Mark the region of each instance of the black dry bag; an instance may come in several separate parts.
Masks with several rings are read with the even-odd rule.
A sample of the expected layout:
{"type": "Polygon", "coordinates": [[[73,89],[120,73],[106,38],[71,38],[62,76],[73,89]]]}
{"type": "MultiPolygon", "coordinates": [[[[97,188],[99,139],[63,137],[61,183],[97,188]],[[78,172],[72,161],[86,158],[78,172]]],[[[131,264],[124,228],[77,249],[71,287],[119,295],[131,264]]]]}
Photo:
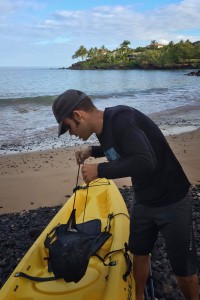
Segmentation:
{"type": "Polygon", "coordinates": [[[56,278],[63,278],[67,282],[78,282],[84,275],[87,269],[90,257],[96,253],[111,235],[109,232],[101,232],[101,221],[97,219],[86,222],[82,224],[76,225],[77,229],[69,229],[68,224],[64,225],[64,224],[58,226],[55,230],[54,237],[55,235],[55,239],[52,243],[50,238],[48,236],[45,242],[45,246],[49,249],[49,256],[48,260],[49,270],[53,272],[56,278]],[[94,232],[87,233],[87,228],[89,228],[88,232],[89,230],[94,232]]]}

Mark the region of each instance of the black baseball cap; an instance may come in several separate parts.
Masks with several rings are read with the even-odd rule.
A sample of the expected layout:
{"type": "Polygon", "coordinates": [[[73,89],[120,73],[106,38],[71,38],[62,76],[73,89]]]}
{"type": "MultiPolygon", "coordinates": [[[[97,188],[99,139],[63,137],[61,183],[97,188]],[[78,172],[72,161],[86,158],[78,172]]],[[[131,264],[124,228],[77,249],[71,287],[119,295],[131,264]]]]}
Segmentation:
{"type": "Polygon", "coordinates": [[[85,97],[89,97],[86,94],[78,90],[68,89],[70,90],[67,90],[56,98],[53,103],[52,108],[55,117],[59,125],[58,132],[58,137],[70,129],[64,123],[64,119],[70,116],[73,111],[80,103],[85,97]]]}

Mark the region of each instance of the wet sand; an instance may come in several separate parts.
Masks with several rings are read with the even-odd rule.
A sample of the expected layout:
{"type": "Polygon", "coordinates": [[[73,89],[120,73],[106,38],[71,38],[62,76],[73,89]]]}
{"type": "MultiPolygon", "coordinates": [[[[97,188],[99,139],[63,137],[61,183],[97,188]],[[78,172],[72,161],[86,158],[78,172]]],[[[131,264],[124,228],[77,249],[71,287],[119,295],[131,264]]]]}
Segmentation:
{"type": "MultiPolygon", "coordinates": [[[[26,153],[5,155],[0,156],[0,214],[4,213],[19,212],[25,210],[33,209],[46,206],[53,206],[65,203],[68,198],[73,192],[76,182],[78,167],[76,163],[74,154],[77,149],[86,147],[86,145],[58,149],[26,153]]],[[[200,184],[200,157],[199,153],[200,145],[200,128],[194,131],[168,136],[167,139],[176,156],[180,162],[189,179],[192,184],[200,184]]],[[[116,179],[115,181],[119,187],[131,185],[130,178],[116,179]]],[[[88,162],[95,162],[105,160],[103,159],[89,159],[88,162]]],[[[81,183],[82,179],[80,174],[79,183],[81,183]]]]}

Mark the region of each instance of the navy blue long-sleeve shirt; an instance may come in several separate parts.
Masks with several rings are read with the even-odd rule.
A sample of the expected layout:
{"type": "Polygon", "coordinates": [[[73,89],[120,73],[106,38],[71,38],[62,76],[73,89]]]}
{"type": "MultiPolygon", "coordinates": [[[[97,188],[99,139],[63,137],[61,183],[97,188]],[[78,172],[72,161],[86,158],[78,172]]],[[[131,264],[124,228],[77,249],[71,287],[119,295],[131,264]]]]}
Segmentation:
{"type": "Polygon", "coordinates": [[[152,120],[142,113],[135,109],[122,105],[117,106],[105,109],[102,132],[97,137],[101,146],[92,146],[92,157],[98,157],[107,156],[108,162],[98,164],[98,176],[110,179],[125,177],[131,177],[136,201],[138,201],[148,206],[160,206],[172,203],[178,201],[184,197],[189,188],[190,184],[179,163],[168,144],[164,136],[156,124],[152,120]]]}

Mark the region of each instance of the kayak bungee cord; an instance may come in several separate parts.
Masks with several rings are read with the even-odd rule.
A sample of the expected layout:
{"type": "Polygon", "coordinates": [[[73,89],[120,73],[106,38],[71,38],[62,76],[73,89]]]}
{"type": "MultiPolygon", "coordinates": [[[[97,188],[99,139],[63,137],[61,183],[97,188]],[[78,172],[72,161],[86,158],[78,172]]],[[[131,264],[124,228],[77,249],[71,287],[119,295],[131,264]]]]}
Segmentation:
{"type": "MultiPolygon", "coordinates": [[[[78,185],[80,170],[80,163],[78,166],[78,169],[76,181],[76,185],[74,189],[73,188],[74,196],[73,207],[71,215],[69,219],[71,218],[70,227],[70,228],[75,229],[76,227],[75,214],[76,208],[75,210],[76,195],[77,191],[81,189],[85,189],[87,190],[86,194],[85,207],[84,205],[83,220],[82,225],[83,225],[85,217],[86,206],[87,204],[88,197],[88,193],[89,187],[101,186],[106,185],[110,185],[110,183],[108,179],[107,182],[103,183],[99,184],[101,185],[95,184],[90,185],[90,184],[83,186],[84,185],[80,186],[78,185]]],[[[94,180],[95,183],[101,180],[99,177],[98,179],[94,180]]]]}
{"type": "MultiPolygon", "coordinates": [[[[84,223],[86,207],[88,198],[88,192],[90,187],[93,187],[106,185],[110,185],[108,178],[107,181],[98,185],[98,184],[90,184],[83,186],[79,186],[78,183],[80,171],[80,163],[78,166],[78,171],[77,176],[75,189],[74,187],[73,192],[75,193],[74,198],[73,206],[73,210],[75,210],[75,206],[76,196],[77,190],[83,189],[87,189],[86,196],[85,204],[84,209],[83,216],[83,220],[82,224],[84,223]]],[[[113,214],[109,214],[108,217],[108,221],[110,224],[111,219],[116,216],[119,215],[124,215],[130,219],[131,218],[127,215],[123,213],[119,213],[114,215],[113,214]]],[[[102,178],[98,178],[95,180],[91,182],[95,183],[98,183],[101,179],[102,178]]]]}

